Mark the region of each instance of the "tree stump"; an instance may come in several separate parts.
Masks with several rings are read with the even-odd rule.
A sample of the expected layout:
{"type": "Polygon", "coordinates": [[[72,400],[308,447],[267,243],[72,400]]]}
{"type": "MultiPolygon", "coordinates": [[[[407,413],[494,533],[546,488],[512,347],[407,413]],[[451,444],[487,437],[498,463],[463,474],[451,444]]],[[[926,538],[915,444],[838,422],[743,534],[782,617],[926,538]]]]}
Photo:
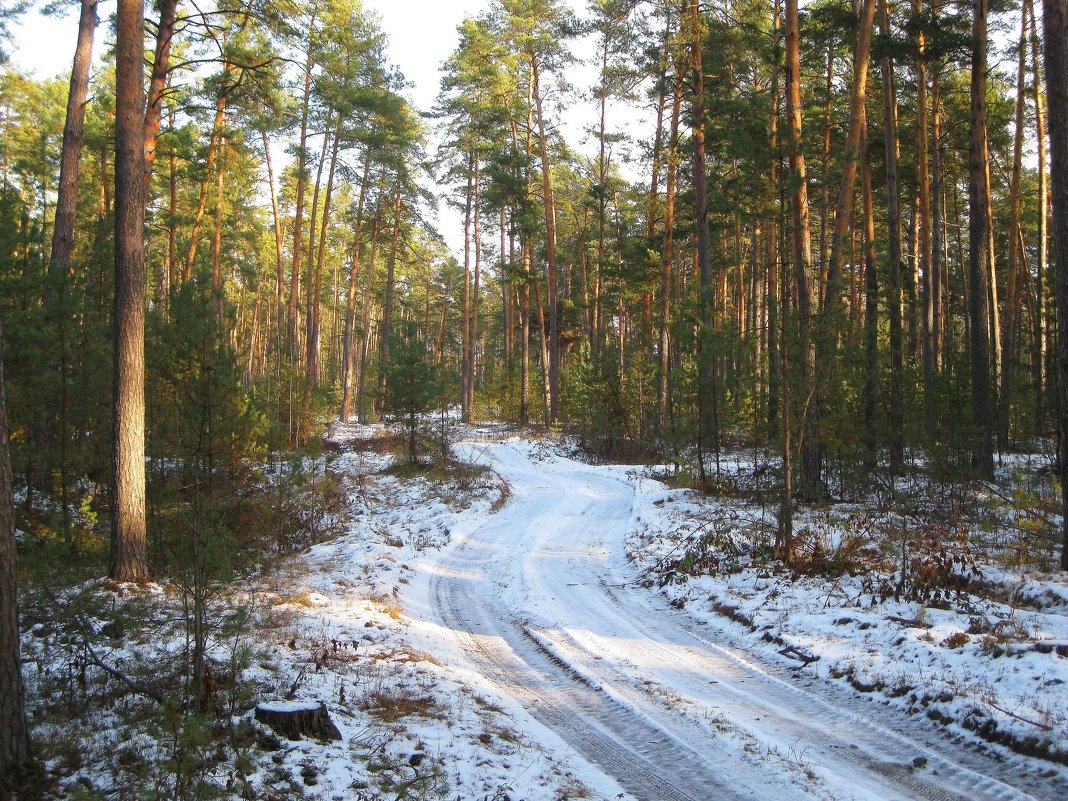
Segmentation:
{"type": "Polygon", "coordinates": [[[342,740],[340,732],[330,717],[325,704],[311,701],[293,701],[279,700],[265,702],[258,704],[255,711],[255,718],[269,727],[279,734],[291,740],[299,740],[304,736],[314,737],[321,740],[342,740]]]}

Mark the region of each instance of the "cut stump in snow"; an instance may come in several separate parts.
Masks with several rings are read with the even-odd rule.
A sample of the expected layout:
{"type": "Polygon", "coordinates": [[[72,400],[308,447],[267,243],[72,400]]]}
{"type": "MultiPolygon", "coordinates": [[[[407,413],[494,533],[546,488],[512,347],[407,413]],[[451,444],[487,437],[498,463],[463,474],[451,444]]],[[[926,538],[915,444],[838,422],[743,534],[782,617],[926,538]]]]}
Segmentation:
{"type": "Polygon", "coordinates": [[[323,740],[342,740],[340,732],[330,717],[324,703],[310,701],[269,701],[256,705],[255,718],[269,727],[279,734],[291,740],[299,740],[304,736],[314,737],[323,740]]]}

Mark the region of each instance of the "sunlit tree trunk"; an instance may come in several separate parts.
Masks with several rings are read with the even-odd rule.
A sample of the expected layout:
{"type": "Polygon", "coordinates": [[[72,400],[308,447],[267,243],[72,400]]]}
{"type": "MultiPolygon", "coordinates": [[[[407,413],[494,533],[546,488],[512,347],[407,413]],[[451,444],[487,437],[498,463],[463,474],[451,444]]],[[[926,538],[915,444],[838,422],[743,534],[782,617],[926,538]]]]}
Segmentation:
{"type": "Polygon", "coordinates": [[[1043,0],[1045,44],[1045,62],[1047,83],[1051,181],[1053,208],[1053,239],[1055,274],[1055,295],[1058,331],[1058,341],[1059,447],[1059,468],[1062,498],[1063,540],[1061,556],[1061,569],[1068,571],[1068,433],[1068,373],[1068,0],[1043,0]]]}
{"type": "Polygon", "coordinates": [[[331,218],[333,193],[343,122],[339,120],[333,133],[333,142],[330,155],[328,173],[322,208],[322,219],[319,229],[318,245],[314,268],[310,301],[308,308],[306,335],[306,376],[309,387],[313,387],[319,383],[321,371],[320,339],[322,326],[321,313],[322,279],[326,253],[328,231],[331,218]]]}
{"type": "Polygon", "coordinates": [[[222,147],[226,110],[231,87],[228,80],[228,65],[225,65],[221,84],[216,102],[216,110],[204,165],[204,177],[202,181],[190,231],[190,241],[186,256],[183,279],[187,281],[192,279],[204,215],[207,209],[208,193],[211,185],[217,158],[222,147]]]}
{"type": "Polygon", "coordinates": [[[769,170],[769,187],[779,195],[778,213],[770,216],[766,224],[767,256],[767,331],[768,379],[767,422],[769,434],[774,436],[779,426],[779,399],[782,377],[779,353],[779,241],[781,234],[780,221],[783,213],[782,190],[779,184],[780,152],[778,127],[781,104],[779,85],[782,50],[781,45],[781,0],[773,0],[772,27],[774,54],[771,77],[771,108],[769,127],[769,148],[771,155],[769,170]]]}
{"type": "Polygon", "coordinates": [[[537,57],[533,52],[530,56],[532,93],[538,132],[538,144],[541,163],[548,283],[548,296],[547,300],[549,321],[548,334],[548,414],[550,425],[558,419],[560,347],[558,304],[557,240],[555,202],[548,152],[548,143],[543,108],[543,100],[540,88],[540,65],[537,57]]]}
{"type": "Polygon", "coordinates": [[[371,311],[374,295],[375,272],[381,217],[381,212],[377,211],[373,221],[370,239],[371,244],[367,266],[363,298],[361,322],[361,341],[358,365],[357,388],[357,411],[358,421],[362,424],[367,422],[366,392],[367,378],[367,365],[372,336],[371,323],[371,311]]]}
{"type": "Polygon", "coordinates": [[[692,160],[698,273],[700,282],[699,318],[701,326],[698,454],[700,476],[704,478],[704,462],[702,450],[703,434],[713,434],[712,409],[715,379],[711,337],[713,326],[713,281],[709,238],[706,177],[704,118],[705,111],[703,53],[703,26],[700,16],[698,0],[689,0],[686,21],[686,30],[690,53],[692,137],[692,160]]]}
{"type": "Polygon", "coordinates": [[[97,20],[97,0],[82,0],[76,48],[71,74],[64,127],[56,208],[49,262],[49,316],[56,333],[59,358],[60,384],[59,410],[60,490],[64,529],[69,530],[69,506],[67,468],[69,358],[67,344],[67,292],[74,241],[78,178],[84,132],[85,111],[89,85],[92,46],[97,20]]]}
{"type": "MultiPolygon", "coordinates": [[[[1012,169],[1009,189],[1010,201],[1008,256],[1008,269],[1006,277],[1007,294],[1003,329],[1003,365],[999,398],[998,431],[999,448],[1007,449],[1010,427],[1010,411],[1015,392],[1015,384],[1017,368],[1017,334],[1019,322],[1020,293],[1019,278],[1022,237],[1021,226],[1021,185],[1025,104],[1025,97],[1027,30],[1027,19],[1026,8],[1022,8],[1021,13],[1017,77],[1015,119],[1012,169]]],[[[1022,291],[1027,292],[1026,284],[1022,291]]]]}
{"type": "Polygon", "coordinates": [[[144,344],[145,267],[144,262],[144,171],[143,2],[139,0],[118,0],[116,24],[115,207],[115,289],[113,315],[114,356],[112,526],[109,577],[119,581],[142,581],[148,578],[146,537],[144,344]]]}
{"type": "Polygon", "coordinates": [[[352,252],[346,300],[344,328],[342,346],[342,363],[341,368],[342,398],[340,418],[341,422],[347,422],[351,413],[353,375],[355,348],[355,310],[356,295],[360,277],[364,214],[371,160],[370,153],[366,152],[364,158],[364,163],[360,185],[354,228],[352,252]]]}
{"type": "Polygon", "coordinates": [[[991,324],[989,272],[988,263],[990,249],[986,115],[987,55],[987,24],[988,0],[973,0],[970,137],[969,142],[969,309],[973,423],[976,429],[972,458],[973,466],[980,475],[986,478],[993,477],[993,428],[990,409],[991,375],[990,328],[991,324]]]}
{"type": "MultiPolygon", "coordinates": [[[[840,317],[842,309],[842,263],[847,231],[853,211],[858,162],[867,156],[860,150],[866,119],[865,109],[870,49],[876,5],[875,0],[864,0],[860,15],[857,41],[854,53],[852,87],[848,126],[843,159],[841,165],[841,179],[831,234],[829,255],[827,260],[822,325],[816,342],[817,378],[813,399],[807,408],[806,425],[807,437],[822,437],[820,430],[825,403],[825,396],[838,349],[840,317]]],[[[822,440],[806,444],[818,452],[818,458],[822,461],[822,440]]]]}
{"type": "MultiPolygon", "coordinates": [[[[889,54],[884,54],[881,61],[887,194],[887,237],[889,272],[888,289],[889,297],[888,308],[890,337],[891,381],[889,446],[891,474],[899,476],[902,466],[903,454],[902,385],[903,361],[903,333],[901,299],[901,273],[902,259],[900,197],[898,173],[898,161],[899,153],[896,94],[892,61],[889,54]]],[[[888,0],[880,0],[880,31],[884,37],[891,34],[888,0]]]]}
{"type": "Polygon", "coordinates": [[[945,306],[943,302],[947,273],[945,253],[946,247],[944,220],[941,131],[941,77],[937,69],[932,74],[930,151],[931,205],[931,236],[932,240],[931,257],[932,354],[934,370],[939,373],[943,368],[945,344],[945,306]]]}
{"type": "Polygon", "coordinates": [[[311,33],[314,26],[314,21],[309,27],[308,53],[304,69],[304,90],[301,108],[301,119],[297,154],[296,183],[294,206],[293,241],[290,282],[287,309],[288,344],[291,367],[296,365],[299,343],[299,324],[298,303],[300,292],[304,203],[307,180],[307,150],[308,128],[312,81],[313,60],[311,42],[311,33]]]}
{"type": "Polygon", "coordinates": [[[148,90],[144,123],[145,133],[145,165],[144,178],[146,191],[150,188],[161,122],[163,101],[170,67],[170,56],[177,13],[178,0],[159,0],[159,19],[156,26],[155,48],[148,90]]]}
{"type": "Polygon", "coordinates": [[[1030,49],[1033,100],[1035,107],[1035,138],[1037,154],[1039,212],[1037,237],[1038,261],[1036,268],[1036,324],[1034,334],[1034,378],[1036,397],[1035,410],[1036,430],[1040,433],[1044,432],[1045,422],[1046,395],[1049,391],[1050,379],[1047,373],[1048,332],[1046,302],[1046,289],[1049,273],[1048,257],[1049,251],[1049,195],[1046,144],[1045,102],[1039,65],[1039,53],[1040,49],[1033,0],[1024,0],[1024,8],[1029,12],[1030,49]]]}
{"type": "Polygon", "coordinates": [[[878,436],[875,417],[878,373],[878,310],[879,292],[875,243],[874,208],[871,165],[868,155],[868,127],[865,113],[862,135],[861,149],[862,155],[861,172],[863,217],[864,313],[864,377],[861,400],[862,417],[861,438],[864,446],[866,466],[873,470],[877,463],[878,436]]]}
{"type": "Polygon", "coordinates": [[[396,274],[396,263],[399,250],[402,206],[402,194],[399,183],[395,191],[393,206],[394,213],[391,243],[386,270],[386,280],[379,337],[378,394],[379,411],[381,414],[381,403],[385,396],[386,380],[386,366],[389,360],[389,339],[391,334],[396,274]]]}
{"type": "Polygon", "coordinates": [[[470,337],[471,297],[471,230],[474,200],[473,154],[468,154],[464,215],[464,269],[462,303],[461,361],[460,380],[461,420],[467,423],[470,419],[470,409],[468,405],[468,385],[470,381],[469,367],[470,365],[469,354],[472,344],[470,337]]]}
{"type": "Polygon", "coordinates": [[[473,235],[474,253],[473,284],[467,335],[468,345],[466,370],[467,380],[465,387],[466,395],[466,404],[469,419],[474,406],[474,397],[476,366],[476,348],[479,333],[478,324],[481,284],[481,220],[480,163],[479,157],[476,152],[473,157],[474,164],[473,177],[473,202],[474,206],[473,235]]]}
{"type": "MultiPolygon", "coordinates": [[[[928,109],[926,36],[919,30],[916,39],[918,57],[916,69],[917,95],[917,166],[919,218],[917,263],[922,273],[922,308],[923,330],[922,355],[924,396],[928,420],[934,419],[935,381],[938,361],[937,350],[937,284],[934,274],[931,228],[931,201],[929,139],[929,116],[928,109]]],[[[919,14],[922,10],[922,0],[913,0],[913,14],[919,14]]]]}
{"type": "Polygon", "coordinates": [[[31,747],[25,711],[25,693],[21,669],[16,560],[17,549],[15,531],[13,492],[3,360],[3,327],[0,319],[0,797],[5,797],[28,768],[31,762],[31,747]]]}
{"type": "Polygon", "coordinates": [[[677,176],[679,159],[678,150],[679,125],[683,87],[682,67],[676,62],[673,87],[667,157],[664,217],[664,229],[661,261],[660,311],[657,376],[658,381],[657,398],[657,418],[659,431],[664,432],[668,421],[670,358],[670,329],[674,248],[675,208],[677,176]]]}
{"type": "Polygon", "coordinates": [[[280,337],[284,327],[286,315],[284,257],[284,237],[278,202],[277,192],[275,188],[269,140],[266,131],[261,131],[261,135],[265,164],[267,171],[268,188],[271,202],[275,250],[276,269],[275,294],[276,336],[280,337]]]}

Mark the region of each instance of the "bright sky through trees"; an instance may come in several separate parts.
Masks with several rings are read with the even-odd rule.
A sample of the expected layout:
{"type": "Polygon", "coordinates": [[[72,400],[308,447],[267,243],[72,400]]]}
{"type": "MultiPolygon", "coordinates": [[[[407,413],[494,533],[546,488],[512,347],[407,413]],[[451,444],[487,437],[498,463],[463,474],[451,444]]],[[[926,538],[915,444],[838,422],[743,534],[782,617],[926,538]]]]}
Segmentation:
{"type": "MultiPolygon", "coordinates": [[[[378,16],[389,41],[388,49],[391,62],[399,66],[410,85],[409,93],[416,107],[422,111],[431,110],[439,91],[442,65],[457,45],[457,27],[464,18],[481,14],[490,6],[488,0],[364,0],[364,7],[378,16]]],[[[13,64],[41,79],[68,74],[77,27],[77,9],[73,8],[63,17],[46,16],[32,10],[16,20],[12,26],[13,39],[11,53],[13,64]]],[[[585,137],[584,128],[593,124],[593,104],[569,107],[567,116],[554,123],[565,129],[565,136],[572,145],[580,144],[585,137]]],[[[443,203],[439,208],[439,229],[455,256],[462,252],[462,220],[459,212],[443,203]]],[[[577,88],[584,89],[596,80],[596,69],[588,64],[576,65],[570,78],[577,88]]],[[[102,0],[99,14],[102,22],[114,14],[114,0],[102,0]]],[[[585,59],[588,41],[578,41],[575,49],[585,59]]],[[[571,0],[570,4],[579,14],[585,5],[579,0],[571,0]]],[[[97,47],[93,57],[99,62],[102,49],[97,47]]],[[[432,130],[431,143],[437,142],[432,130]]]]}

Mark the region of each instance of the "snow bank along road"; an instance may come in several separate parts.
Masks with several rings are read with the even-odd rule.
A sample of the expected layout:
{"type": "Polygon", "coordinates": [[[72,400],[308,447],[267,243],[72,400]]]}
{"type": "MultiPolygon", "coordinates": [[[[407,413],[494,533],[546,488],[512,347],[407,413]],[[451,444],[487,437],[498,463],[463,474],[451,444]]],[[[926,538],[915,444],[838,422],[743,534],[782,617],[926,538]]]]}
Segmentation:
{"type": "Polygon", "coordinates": [[[924,720],[905,716],[747,652],[728,628],[699,623],[652,593],[631,585],[637,571],[624,559],[623,540],[635,510],[635,492],[621,467],[595,467],[538,452],[538,446],[516,440],[486,446],[479,457],[509,482],[512,499],[496,514],[471,531],[432,566],[426,590],[430,621],[451,630],[468,665],[517,702],[635,798],[680,800],[832,798],[855,799],[1005,799],[1068,797],[1060,774],[1024,758],[1002,758],[969,747],[924,720]]]}

